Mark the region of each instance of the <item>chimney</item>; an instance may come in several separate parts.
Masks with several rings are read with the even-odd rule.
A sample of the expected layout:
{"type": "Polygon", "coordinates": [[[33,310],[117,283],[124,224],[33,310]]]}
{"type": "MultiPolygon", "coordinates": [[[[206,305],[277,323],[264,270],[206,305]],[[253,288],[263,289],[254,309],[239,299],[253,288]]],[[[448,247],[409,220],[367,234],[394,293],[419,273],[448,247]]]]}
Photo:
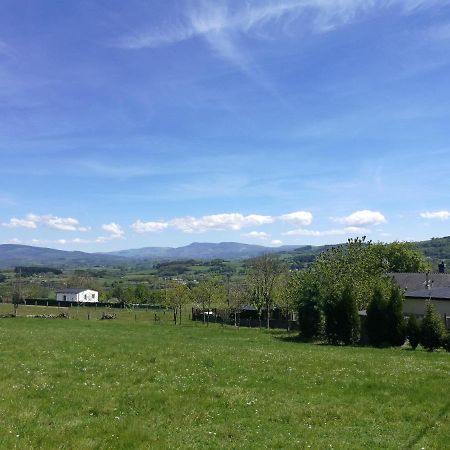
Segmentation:
{"type": "Polygon", "coordinates": [[[425,285],[426,289],[430,289],[431,287],[431,282],[429,278],[429,272],[426,272],[426,278],[425,285]]]}
{"type": "Polygon", "coordinates": [[[445,273],[446,265],[443,260],[442,260],[440,264],[438,265],[438,269],[439,273],[445,273]]]}

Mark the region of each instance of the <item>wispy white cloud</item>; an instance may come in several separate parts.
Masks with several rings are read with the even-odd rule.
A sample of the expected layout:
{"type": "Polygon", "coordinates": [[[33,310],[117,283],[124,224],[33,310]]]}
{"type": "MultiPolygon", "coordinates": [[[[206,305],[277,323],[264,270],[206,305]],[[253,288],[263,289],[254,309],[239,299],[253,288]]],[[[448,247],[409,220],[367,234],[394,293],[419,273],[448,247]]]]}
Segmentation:
{"type": "Polygon", "coordinates": [[[104,242],[117,239],[124,239],[125,232],[124,231],[120,225],[114,222],[112,222],[108,224],[103,224],[101,228],[105,231],[109,233],[109,236],[101,236],[96,239],[96,242],[104,242]]]}
{"type": "Polygon", "coordinates": [[[30,220],[26,219],[19,219],[14,217],[13,219],[12,217],[8,223],[2,223],[2,226],[9,228],[21,228],[36,229],[37,225],[35,221],[30,220]]]}
{"type": "Polygon", "coordinates": [[[265,32],[269,26],[273,33],[286,31],[288,25],[293,23],[297,19],[306,18],[305,25],[310,27],[312,32],[326,32],[345,25],[365,16],[368,12],[394,7],[405,13],[410,13],[419,8],[431,7],[437,4],[448,3],[448,0],[280,0],[252,1],[240,2],[238,7],[227,1],[216,2],[203,0],[192,5],[181,12],[181,16],[173,21],[170,25],[163,28],[141,31],[119,38],[114,42],[114,46],[126,49],[132,49],[151,48],[174,44],[196,37],[204,37],[223,56],[228,58],[235,51],[227,40],[234,34],[247,34],[251,33],[255,36],[266,36],[265,32]]]}
{"type": "Polygon", "coordinates": [[[11,196],[7,194],[0,192],[0,205],[6,206],[10,206],[15,205],[15,202],[11,196]]]}
{"type": "Polygon", "coordinates": [[[420,217],[421,217],[425,219],[431,219],[446,220],[450,218],[450,211],[442,210],[443,211],[428,212],[424,212],[420,213],[420,217]]]}
{"type": "Polygon", "coordinates": [[[156,222],[158,221],[143,222],[140,220],[135,221],[130,227],[137,233],[158,232],[164,230],[170,225],[166,222],[156,222]]]}
{"type": "Polygon", "coordinates": [[[9,56],[12,54],[12,50],[10,45],[9,45],[4,41],[0,40],[0,56],[2,55],[9,56]]]}
{"type": "Polygon", "coordinates": [[[386,223],[386,219],[382,213],[377,211],[365,210],[361,210],[353,213],[347,216],[343,217],[332,218],[333,222],[341,223],[350,226],[358,226],[377,225],[382,223],[386,223]]]}
{"type": "Polygon", "coordinates": [[[267,233],[262,231],[252,231],[250,232],[241,234],[242,237],[250,238],[251,239],[255,239],[266,240],[271,236],[267,233]]]}
{"type": "Polygon", "coordinates": [[[1,224],[5,227],[12,228],[22,228],[35,229],[41,225],[51,229],[66,231],[89,231],[90,227],[80,226],[80,225],[78,220],[70,217],[65,218],[52,215],[38,215],[31,213],[22,219],[14,217],[9,220],[11,221],[1,224]]]}
{"type": "Polygon", "coordinates": [[[273,239],[271,242],[272,245],[281,245],[283,244],[282,240],[277,239],[273,239]]]}
{"type": "Polygon", "coordinates": [[[317,237],[332,236],[355,235],[360,235],[368,233],[370,230],[366,229],[362,227],[344,227],[346,228],[338,229],[317,230],[307,229],[301,228],[285,232],[283,235],[290,236],[300,236],[317,237]]]}
{"type": "Polygon", "coordinates": [[[93,240],[78,238],[62,239],[53,240],[41,239],[35,238],[27,240],[16,238],[12,238],[7,241],[7,243],[12,244],[21,245],[46,246],[51,245],[62,246],[74,244],[76,245],[79,244],[91,244],[97,241],[93,240]]]}
{"type": "Polygon", "coordinates": [[[310,225],[312,223],[313,217],[312,213],[307,211],[298,211],[294,212],[282,215],[278,218],[284,222],[300,226],[310,225]]]}
{"type": "Polygon", "coordinates": [[[258,85],[276,97],[279,97],[275,88],[254,60],[254,54],[246,50],[245,36],[253,39],[266,41],[281,34],[289,34],[293,30],[302,30],[302,33],[326,33],[368,17],[369,13],[394,7],[397,12],[409,14],[420,8],[430,7],[439,4],[438,0],[267,0],[238,2],[201,0],[194,3],[188,3],[186,7],[163,28],[147,29],[123,36],[115,40],[112,45],[119,48],[132,50],[158,47],[176,44],[194,38],[201,38],[206,42],[214,55],[231,63],[258,85]]]}
{"type": "Polygon", "coordinates": [[[428,29],[426,34],[429,40],[436,42],[441,42],[450,41],[450,22],[444,22],[442,23],[435,24],[428,29]]]}
{"type": "Polygon", "coordinates": [[[222,214],[209,215],[200,217],[194,217],[190,216],[174,219],[169,222],[170,226],[187,233],[204,232],[210,230],[222,231],[225,230],[239,230],[245,227],[258,226],[271,223],[275,220],[272,216],[256,215],[254,214],[245,216],[239,213],[224,213],[222,214]]]}
{"type": "Polygon", "coordinates": [[[17,244],[15,245],[23,244],[23,241],[21,239],[17,238],[14,238],[7,240],[6,243],[11,244],[17,244]]]}
{"type": "Polygon", "coordinates": [[[90,244],[94,242],[96,242],[92,240],[79,238],[76,238],[72,239],[60,239],[54,242],[61,245],[78,244],[90,244]]]}

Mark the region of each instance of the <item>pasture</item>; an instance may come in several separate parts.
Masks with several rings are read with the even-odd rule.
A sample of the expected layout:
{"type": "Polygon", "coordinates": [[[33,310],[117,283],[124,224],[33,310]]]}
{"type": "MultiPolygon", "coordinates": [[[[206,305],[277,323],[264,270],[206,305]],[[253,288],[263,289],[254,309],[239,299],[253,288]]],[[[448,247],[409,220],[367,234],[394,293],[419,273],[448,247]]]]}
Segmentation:
{"type": "MultiPolygon", "coordinates": [[[[442,351],[434,353],[404,349],[377,349],[306,344],[297,342],[287,332],[227,327],[187,322],[177,327],[169,322],[170,312],[155,323],[152,311],[120,312],[117,321],[88,320],[82,310],[71,319],[43,319],[20,317],[0,320],[0,448],[96,449],[173,448],[335,448],[411,448],[442,449],[450,446],[450,399],[449,395],[450,355],[442,351]]],[[[19,307],[19,314],[56,313],[41,307],[19,307]]],[[[0,314],[5,313],[8,305],[1,305],[0,314]]]]}

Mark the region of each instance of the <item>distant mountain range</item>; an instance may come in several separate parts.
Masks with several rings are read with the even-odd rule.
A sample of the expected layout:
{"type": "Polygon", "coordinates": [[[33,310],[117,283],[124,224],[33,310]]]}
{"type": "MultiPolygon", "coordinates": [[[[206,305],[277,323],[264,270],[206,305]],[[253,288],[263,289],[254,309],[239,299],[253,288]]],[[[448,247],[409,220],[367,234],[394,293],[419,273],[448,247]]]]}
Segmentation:
{"type": "Polygon", "coordinates": [[[133,249],[107,253],[91,253],[76,251],[66,251],[47,248],[10,244],[0,245],[0,267],[4,268],[8,267],[38,265],[58,267],[121,265],[133,262],[190,259],[201,259],[205,260],[218,259],[236,260],[254,257],[262,254],[296,250],[297,246],[269,247],[230,242],[222,243],[193,243],[189,245],[177,248],[167,247],[149,247],[138,249],[133,249]]]}
{"type": "Polygon", "coordinates": [[[175,248],[171,247],[148,247],[137,249],[124,250],[115,252],[107,253],[109,255],[138,259],[165,259],[169,260],[192,259],[203,259],[205,260],[218,259],[236,260],[249,258],[268,253],[275,253],[294,250],[300,246],[267,247],[260,245],[253,245],[233,242],[211,243],[199,243],[195,242],[185,246],[175,248]]]}
{"type": "Polygon", "coordinates": [[[8,268],[6,267],[41,265],[53,267],[80,266],[111,265],[126,263],[126,259],[112,255],[106,255],[76,251],[66,251],[47,248],[29,246],[12,244],[4,244],[0,246],[0,268],[8,268]]]}
{"type": "MultiPolygon", "coordinates": [[[[89,253],[77,251],[67,251],[38,247],[10,244],[0,245],[0,268],[20,266],[40,265],[58,268],[63,267],[110,266],[149,261],[163,261],[192,259],[207,260],[217,259],[234,260],[241,260],[269,253],[287,253],[294,261],[307,263],[312,261],[317,255],[331,246],[303,246],[289,245],[278,247],[270,247],[232,242],[223,242],[221,243],[194,243],[180,247],[148,247],[137,249],[131,249],[105,253],[89,253]]],[[[439,238],[434,238],[426,241],[416,242],[416,246],[432,261],[443,260],[450,260],[450,236],[439,238]]]]}

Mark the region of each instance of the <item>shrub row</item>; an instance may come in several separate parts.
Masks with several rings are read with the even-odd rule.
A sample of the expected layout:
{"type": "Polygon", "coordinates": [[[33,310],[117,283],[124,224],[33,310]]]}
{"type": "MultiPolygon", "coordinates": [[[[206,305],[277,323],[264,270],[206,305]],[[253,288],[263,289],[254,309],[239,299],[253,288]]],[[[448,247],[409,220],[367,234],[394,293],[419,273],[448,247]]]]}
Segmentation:
{"type": "Polygon", "coordinates": [[[450,352],[450,333],[446,331],[443,321],[431,303],[427,304],[426,313],[420,323],[415,316],[411,316],[406,323],[403,314],[403,293],[397,286],[392,285],[389,293],[381,285],[375,287],[368,305],[365,318],[362,322],[359,317],[356,300],[354,292],[350,286],[345,287],[342,292],[334,295],[323,302],[312,291],[307,294],[299,304],[299,314],[300,336],[307,341],[323,338],[333,345],[342,344],[367,343],[372,346],[378,347],[393,346],[402,346],[407,338],[413,350],[420,344],[427,350],[432,351],[442,346],[450,352]]]}

